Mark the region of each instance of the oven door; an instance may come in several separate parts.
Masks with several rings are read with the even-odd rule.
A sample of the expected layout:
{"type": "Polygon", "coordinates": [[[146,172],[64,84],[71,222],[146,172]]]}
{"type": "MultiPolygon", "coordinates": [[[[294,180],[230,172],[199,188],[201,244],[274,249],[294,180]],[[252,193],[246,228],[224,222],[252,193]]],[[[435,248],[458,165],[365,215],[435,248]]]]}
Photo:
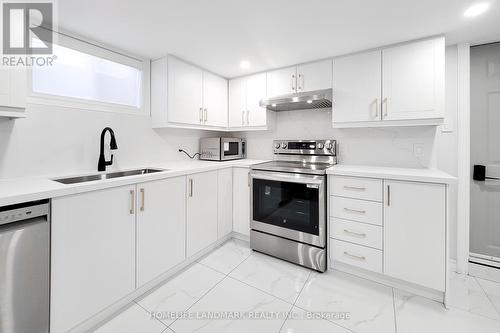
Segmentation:
{"type": "Polygon", "coordinates": [[[325,176],[276,172],[258,171],[253,170],[250,174],[251,178],[251,229],[260,231],[293,240],[320,247],[325,247],[326,239],[325,235],[326,231],[325,176]]]}
{"type": "Polygon", "coordinates": [[[222,138],[221,141],[221,160],[229,160],[238,159],[242,157],[242,152],[241,141],[240,139],[228,138],[222,138]]]}

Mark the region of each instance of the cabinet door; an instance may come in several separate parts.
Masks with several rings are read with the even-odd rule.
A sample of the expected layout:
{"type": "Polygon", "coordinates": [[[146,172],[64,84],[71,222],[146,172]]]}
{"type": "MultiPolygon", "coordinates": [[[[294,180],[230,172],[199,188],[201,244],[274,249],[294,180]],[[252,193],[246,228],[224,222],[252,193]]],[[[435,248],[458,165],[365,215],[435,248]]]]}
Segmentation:
{"type": "Polygon", "coordinates": [[[203,121],[203,103],[202,99],[203,87],[202,83],[203,79],[203,74],[202,70],[173,57],[168,57],[168,94],[167,98],[168,108],[168,122],[175,123],[193,125],[202,125],[203,121]]]}
{"type": "Polygon", "coordinates": [[[444,291],[445,283],[445,252],[446,236],[445,232],[446,216],[446,190],[445,185],[438,184],[420,183],[397,181],[384,181],[385,200],[384,211],[384,273],[390,276],[437,290],[444,291]]]}
{"type": "Polygon", "coordinates": [[[383,50],[383,85],[382,89],[383,97],[383,120],[423,119],[443,117],[444,99],[445,55],[445,47],[444,38],[427,40],[390,48],[383,50]]]}
{"type": "Polygon", "coordinates": [[[233,193],[235,194],[233,200],[233,231],[248,236],[250,235],[250,198],[249,169],[245,168],[234,168],[233,173],[233,193]]]}
{"type": "Polygon", "coordinates": [[[293,93],[297,91],[296,66],[292,66],[294,67],[290,67],[267,72],[267,96],[272,97],[280,95],[293,93]]]}
{"type": "Polygon", "coordinates": [[[0,107],[17,108],[26,108],[27,77],[27,71],[24,69],[0,69],[0,107]]]}
{"type": "Polygon", "coordinates": [[[246,119],[246,126],[255,127],[262,126],[266,126],[267,122],[267,109],[260,106],[260,101],[266,97],[266,74],[264,73],[248,76],[247,78],[246,91],[247,95],[246,102],[246,108],[247,112],[246,119]]]}
{"type": "Polygon", "coordinates": [[[316,62],[298,65],[297,68],[297,92],[318,90],[332,88],[332,59],[316,62]]]}
{"type": "Polygon", "coordinates": [[[381,114],[380,110],[381,102],[381,51],[373,51],[337,58],[334,59],[334,77],[333,81],[334,103],[332,115],[333,119],[333,123],[354,122],[371,121],[381,120],[381,114]]]}
{"type": "Polygon", "coordinates": [[[227,127],[228,123],[228,85],[227,80],[208,72],[203,72],[203,102],[204,106],[203,123],[209,126],[227,127]]]}
{"type": "Polygon", "coordinates": [[[186,199],[185,192],[185,176],[150,182],[137,185],[137,189],[136,256],[137,287],[141,286],[185,260],[185,233],[186,229],[185,210],[185,203],[186,199]]]}
{"type": "Polygon", "coordinates": [[[217,196],[214,192],[218,185],[217,178],[217,171],[194,174],[188,177],[187,223],[187,257],[189,257],[217,241],[218,236],[217,232],[218,212],[218,201],[217,196]]]}
{"type": "Polygon", "coordinates": [[[232,168],[218,170],[218,237],[219,239],[226,236],[232,232],[233,228],[232,222],[233,216],[233,175],[232,168]]]}
{"type": "Polygon", "coordinates": [[[134,290],[135,286],[135,185],[63,197],[52,199],[51,247],[51,332],[64,332],[100,311],[134,290]]]}
{"type": "Polygon", "coordinates": [[[240,127],[244,126],[246,121],[247,91],[247,81],[246,77],[229,80],[229,127],[240,127]]]}

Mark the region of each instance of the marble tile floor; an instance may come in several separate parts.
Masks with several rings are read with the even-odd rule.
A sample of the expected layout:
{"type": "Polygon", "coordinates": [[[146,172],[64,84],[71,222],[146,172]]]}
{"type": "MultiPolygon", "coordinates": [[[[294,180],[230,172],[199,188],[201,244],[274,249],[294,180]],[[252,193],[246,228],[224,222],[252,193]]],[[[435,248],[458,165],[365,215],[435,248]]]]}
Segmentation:
{"type": "Polygon", "coordinates": [[[500,333],[500,283],[452,273],[450,284],[450,308],[446,309],[440,303],[374,282],[337,271],[321,274],[250,250],[247,243],[235,240],[230,240],[188,268],[148,294],[130,304],[128,308],[98,328],[96,332],[144,333],[177,332],[247,332],[272,333],[370,332],[393,333],[424,332],[463,332],[500,333]]]}

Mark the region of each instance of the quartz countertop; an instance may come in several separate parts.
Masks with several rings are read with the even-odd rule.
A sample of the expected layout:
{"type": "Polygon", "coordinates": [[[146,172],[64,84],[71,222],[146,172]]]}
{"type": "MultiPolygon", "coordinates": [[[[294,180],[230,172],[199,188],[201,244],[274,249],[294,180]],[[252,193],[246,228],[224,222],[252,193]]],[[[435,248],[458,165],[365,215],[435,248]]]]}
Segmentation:
{"type": "Polygon", "coordinates": [[[168,169],[166,171],[142,175],[137,175],[111,179],[92,181],[74,184],[61,184],[51,179],[86,175],[96,173],[70,174],[58,175],[51,177],[26,177],[0,180],[0,206],[4,206],[14,204],[69,195],[144,182],[209,171],[233,167],[248,167],[254,164],[260,163],[266,161],[260,160],[243,159],[239,160],[219,162],[207,161],[178,161],[152,164],[152,165],[129,166],[119,170],[109,168],[108,172],[148,168],[168,169]]]}

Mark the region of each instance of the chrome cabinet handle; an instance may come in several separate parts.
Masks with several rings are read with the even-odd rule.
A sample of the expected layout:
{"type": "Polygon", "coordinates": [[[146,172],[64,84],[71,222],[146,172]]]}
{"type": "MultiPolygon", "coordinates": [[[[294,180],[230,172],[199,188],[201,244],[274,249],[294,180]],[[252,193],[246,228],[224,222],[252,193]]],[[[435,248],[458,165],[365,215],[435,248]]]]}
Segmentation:
{"type": "Polygon", "coordinates": [[[141,204],[140,211],[144,211],[145,209],[145,189],[143,188],[140,189],[141,197],[141,204]]]}
{"type": "Polygon", "coordinates": [[[351,190],[365,191],[366,189],[365,187],[361,187],[349,186],[344,186],[344,189],[351,190]]]}
{"type": "Polygon", "coordinates": [[[298,74],[298,81],[297,79],[298,85],[298,91],[302,91],[303,90],[304,82],[304,76],[302,74],[298,74]]]}
{"type": "Polygon", "coordinates": [[[199,109],[199,122],[202,123],[203,121],[203,109],[201,106],[199,109]]]}
{"type": "Polygon", "coordinates": [[[250,172],[248,172],[248,177],[247,177],[248,179],[247,184],[249,188],[251,185],[251,181],[250,172]]]}
{"type": "Polygon", "coordinates": [[[245,119],[244,121],[245,115],[245,110],[242,110],[242,126],[246,125],[245,124],[245,119]]]}
{"type": "Polygon", "coordinates": [[[344,233],[350,234],[360,237],[366,237],[366,233],[362,233],[356,232],[346,229],[343,229],[344,233]]]}
{"type": "Polygon", "coordinates": [[[344,208],[345,211],[358,213],[363,214],[367,213],[366,212],[365,210],[360,210],[348,208],[344,208]]]}
{"type": "Polygon", "coordinates": [[[366,260],[366,257],[364,256],[360,256],[351,254],[346,251],[344,251],[344,255],[345,255],[358,260],[366,260]]]}
{"type": "Polygon", "coordinates": [[[378,119],[379,117],[379,100],[377,97],[374,102],[375,104],[375,111],[376,109],[375,119],[378,119]]]}
{"type": "Polygon", "coordinates": [[[134,214],[135,208],[135,192],[134,190],[130,190],[131,202],[131,207],[129,211],[130,214],[134,214]]]}
{"type": "Polygon", "coordinates": [[[382,104],[383,109],[384,113],[383,118],[387,117],[388,115],[388,99],[387,97],[383,99],[382,104]]]}
{"type": "Polygon", "coordinates": [[[390,185],[387,185],[387,205],[389,208],[390,204],[390,198],[391,200],[390,195],[390,185]]]}
{"type": "Polygon", "coordinates": [[[206,123],[208,118],[207,108],[205,108],[204,111],[204,123],[206,123]]]}
{"type": "Polygon", "coordinates": [[[246,124],[248,127],[249,123],[249,110],[247,110],[246,113],[246,124]]]}
{"type": "Polygon", "coordinates": [[[189,197],[193,197],[193,179],[190,178],[189,181],[189,197]]]}
{"type": "Polygon", "coordinates": [[[295,92],[296,90],[296,79],[295,74],[292,74],[291,77],[291,83],[292,91],[295,92]]]}

